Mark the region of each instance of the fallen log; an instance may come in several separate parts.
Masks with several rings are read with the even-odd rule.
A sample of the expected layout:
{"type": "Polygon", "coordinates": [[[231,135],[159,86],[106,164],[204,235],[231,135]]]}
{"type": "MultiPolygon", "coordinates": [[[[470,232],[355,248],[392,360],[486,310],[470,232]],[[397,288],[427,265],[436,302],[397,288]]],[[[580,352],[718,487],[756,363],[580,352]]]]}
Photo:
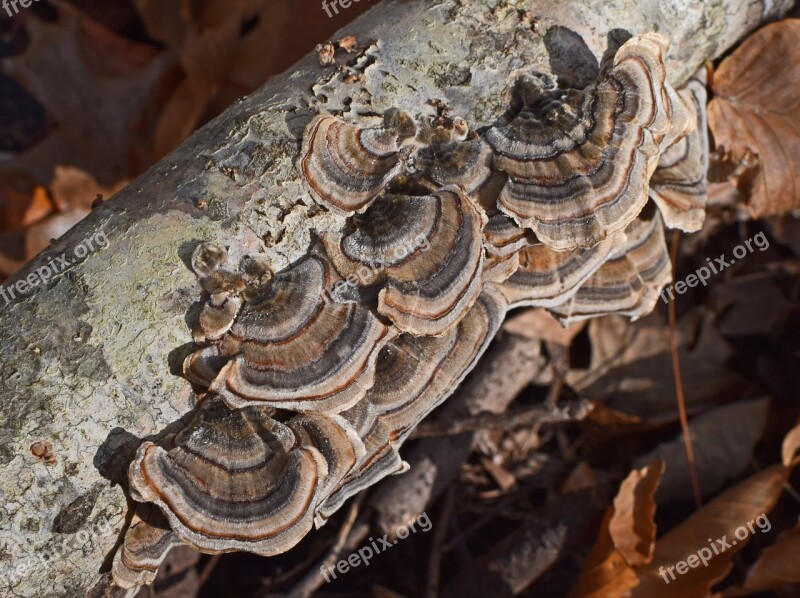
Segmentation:
{"type": "Polygon", "coordinates": [[[388,0],[376,6],[340,33],[354,36],[359,44],[356,58],[335,54],[335,65],[322,66],[314,53],[207,125],[157,165],[97,209],[4,284],[0,312],[0,397],[0,479],[2,546],[0,553],[0,591],[18,596],[78,596],[103,583],[111,557],[130,518],[127,467],[142,440],[156,440],[181,427],[195,403],[195,394],[180,370],[184,358],[192,352],[192,337],[186,315],[196,309],[200,291],[189,260],[199,242],[212,240],[263,254],[277,273],[307,254],[313,233],[341,227],[342,217],[315,204],[301,184],[295,165],[304,129],[318,112],[373,116],[394,107],[415,115],[442,105],[475,127],[492,123],[509,103],[505,93],[522,71],[548,72],[580,86],[595,75],[599,58],[629,35],[657,30],[671,39],[667,73],[675,86],[685,82],[704,61],[718,56],[749,31],[787,10],[789,1],[622,0],[614,3],[552,0],[496,6],[477,0],[408,2],[388,0]]]}

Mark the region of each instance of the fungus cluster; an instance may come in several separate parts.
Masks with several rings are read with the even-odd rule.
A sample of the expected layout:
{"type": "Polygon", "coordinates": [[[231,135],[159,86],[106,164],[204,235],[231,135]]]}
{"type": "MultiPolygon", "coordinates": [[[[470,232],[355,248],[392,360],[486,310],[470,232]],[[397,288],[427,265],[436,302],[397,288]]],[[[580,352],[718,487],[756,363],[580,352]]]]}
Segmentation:
{"type": "Polygon", "coordinates": [[[270,556],[286,551],[338,509],[346,499],[384,477],[407,469],[399,451],[409,434],[427,414],[449,396],[481,356],[510,308],[526,305],[547,308],[565,322],[611,313],[637,317],[653,310],[659,292],[671,277],[663,226],[697,230],[704,215],[707,142],[704,129],[705,91],[697,78],[678,93],[667,83],[664,62],[667,39],[652,33],[632,38],[603,66],[595,83],[583,90],[559,89],[546,77],[525,77],[516,83],[509,112],[479,134],[458,117],[413,117],[392,109],[378,126],[347,121],[320,113],[307,126],[296,167],[310,195],[320,205],[343,217],[342,229],[319,234],[303,259],[277,274],[258,261],[233,266],[223,245],[204,242],[195,252],[191,264],[206,295],[193,332],[199,348],[185,360],[184,374],[204,392],[191,422],[176,435],[141,445],[128,471],[133,499],[150,507],[150,517],[139,512],[114,560],[114,578],[123,588],[149,583],[170,547],[181,542],[207,554],[242,550],[270,556]]]}

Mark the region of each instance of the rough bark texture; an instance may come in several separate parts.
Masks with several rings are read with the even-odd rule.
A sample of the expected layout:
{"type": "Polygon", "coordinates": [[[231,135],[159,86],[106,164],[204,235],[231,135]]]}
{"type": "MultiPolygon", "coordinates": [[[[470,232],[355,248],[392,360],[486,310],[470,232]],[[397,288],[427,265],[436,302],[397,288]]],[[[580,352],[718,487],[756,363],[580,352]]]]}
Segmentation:
{"type": "Polygon", "coordinates": [[[178,372],[192,341],[185,317],[201,293],[186,261],[198,242],[212,239],[250,251],[264,251],[278,271],[307,252],[311,231],[337,227],[342,221],[314,206],[297,179],[293,164],[304,126],[318,110],[376,116],[392,105],[414,114],[432,110],[432,101],[444,102],[476,128],[491,123],[507,102],[504,92],[517,76],[528,71],[551,71],[578,85],[590,81],[609,42],[654,29],[671,37],[670,65],[672,82],[680,85],[704,60],[717,56],[759,23],[780,15],[789,5],[788,0],[422,0],[385,0],[345,29],[366,47],[354,70],[362,74],[356,83],[343,84],[342,75],[311,56],[226,112],[73,229],[4,285],[5,289],[63,254],[76,261],[67,273],[0,307],[0,524],[0,593],[18,596],[81,596],[97,584],[126,519],[125,469],[131,453],[141,440],[168,432],[194,405],[191,388],[178,372]],[[102,229],[110,245],[78,260],[73,249],[102,229]],[[31,444],[51,442],[54,464],[32,454],[31,444]]]}

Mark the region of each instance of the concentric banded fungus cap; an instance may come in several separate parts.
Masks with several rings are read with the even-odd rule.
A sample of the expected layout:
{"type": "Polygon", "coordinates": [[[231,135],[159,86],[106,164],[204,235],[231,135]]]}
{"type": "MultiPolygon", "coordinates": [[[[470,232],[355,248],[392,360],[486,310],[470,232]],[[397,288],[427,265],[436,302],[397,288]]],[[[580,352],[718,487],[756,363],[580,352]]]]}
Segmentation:
{"type": "Polygon", "coordinates": [[[488,219],[483,231],[485,248],[489,256],[500,258],[506,258],[526,247],[536,243],[536,236],[528,229],[522,228],[510,217],[500,211],[497,206],[497,201],[508,180],[508,176],[499,171],[494,171],[491,176],[472,196],[484,210],[488,219]]]}
{"type": "Polygon", "coordinates": [[[613,252],[608,260],[584,283],[573,297],[562,305],[551,308],[565,324],[597,316],[615,313],[631,317],[635,319],[652,311],[662,288],[672,280],[671,266],[664,235],[662,218],[651,202],[639,217],[625,229],[626,241],[624,245],[613,252]]]}
{"type": "Polygon", "coordinates": [[[412,339],[407,335],[399,337],[401,352],[395,356],[401,361],[389,367],[389,379],[394,381],[397,388],[404,375],[409,380],[403,387],[405,396],[401,402],[401,396],[387,385],[383,387],[381,394],[371,391],[366,399],[378,406],[380,413],[377,419],[390,431],[390,438],[398,448],[420,421],[452,393],[478,361],[499,329],[507,310],[506,301],[493,284],[488,284],[466,316],[456,328],[441,338],[427,339],[416,339],[421,345],[410,345],[412,339]],[[435,341],[435,345],[427,344],[428,339],[435,341]]]}
{"type": "Polygon", "coordinates": [[[194,337],[196,341],[201,342],[218,339],[229,331],[242,305],[241,299],[231,296],[227,293],[219,293],[211,296],[201,309],[198,323],[199,329],[195,331],[194,337]]]}
{"type": "Polygon", "coordinates": [[[484,265],[483,279],[485,283],[503,283],[516,273],[519,268],[520,262],[520,253],[515,253],[507,257],[496,257],[490,256],[485,260],[484,265]]]}
{"type": "Polygon", "coordinates": [[[221,355],[217,345],[212,345],[198,350],[186,357],[184,361],[183,368],[184,376],[192,383],[197,384],[206,388],[210,387],[222,369],[230,359],[231,356],[221,355]]]}
{"type": "Polygon", "coordinates": [[[190,425],[174,438],[174,447],[168,451],[147,441],[141,445],[128,471],[133,497],[137,501],[154,503],[162,510],[175,534],[185,543],[202,552],[210,554],[241,550],[269,556],[284,552],[296,544],[311,528],[315,508],[322,499],[320,492],[329,482],[335,485],[363,453],[363,449],[353,445],[354,432],[346,433],[339,424],[321,415],[303,416],[303,421],[283,424],[270,417],[272,410],[260,406],[231,411],[218,397],[210,397],[201,407],[190,425]]]}
{"type": "Polygon", "coordinates": [[[224,396],[229,405],[236,407],[258,402],[275,407],[302,411],[323,410],[334,413],[354,405],[372,384],[375,360],[381,347],[397,333],[384,324],[367,308],[356,303],[341,304],[330,301],[326,293],[335,280],[333,269],[323,257],[312,255],[290,269],[276,275],[260,294],[246,302],[230,332],[219,342],[220,354],[234,356],[221,372],[210,388],[224,396]]]}
{"type": "Polygon", "coordinates": [[[610,237],[591,248],[559,252],[554,251],[542,243],[522,250],[519,254],[519,268],[499,287],[512,308],[522,306],[551,307],[562,304],[576,293],[581,285],[600,268],[609,257],[614,249],[625,243],[625,233],[617,233],[614,237],[610,237]]]}
{"type": "Polygon", "coordinates": [[[155,579],[159,568],[172,548],[182,543],[170,528],[167,521],[156,506],[139,504],[136,509],[136,514],[126,533],[123,544],[113,557],[112,572],[114,582],[123,589],[130,589],[145,585],[150,585],[155,579]],[[149,520],[144,520],[139,516],[141,511],[147,511],[149,520]]]}
{"type": "Polygon", "coordinates": [[[350,472],[319,506],[316,515],[315,522],[318,528],[351,497],[363,490],[368,488],[387,476],[402,473],[408,470],[409,466],[401,457],[398,451],[390,442],[388,431],[379,423],[374,423],[369,435],[364,435],[365,455],[357,463],[350,472]]]}
{"type": "Polygon", "coordinates": [[[709,154],[709,144],[706,113],[707,97],[705,68],[701,68],[679,93],[694,113],[697,124],[688,136],[681,138],[663,151],[657,168],[650,180],[650,196],[656,203],[661,211],[666,227],[677,228],[687,232],[694,232],[701,229],[705,218],[705,211],[707,200],[707,177],[709,154]]]}
{"type": "Polygon", "coordinates": [[[406,114],[394,110],[387,112],[383,127],[363,128],[326,114],[317,115],[309,124],[304,133],[301,153],[297,163],[301,176],[315,200],[336,213],[348,215],[367,207],[400,171],[403,165],[400,154],[402,139],[412,137],[416,131],[413,122],[406,114]]]}
{"type": "Polygon", "coordinates": [[[492,149],[482,138],[475,138],[464,141],[450,141],[443,143],[433,143],[419,150],[416,161],[418,166],[430,181],[439,186],[458,185],[468,194],[474,193],[484,185],[492,174],[492,149]]]}
{"type": "Polygon", "coordinates": [[[534,78],[520,85],[524,107],[509,124],[492,128],[486,135],[495,152],[495,167],[509,174],[510,178],[499,199],[499,207],[521,225],[532,229],[540,241],[557,251],[590,246],[625,228],[641,210],[647,199],[648,181],[657,162],[660,142],[670,130],[668,103],[669,96],[664,63],[667,41],[662,35],[652,33],[632,38],[619,49],[611,64],[607,65],[595,84],[584,91],[542,89],[534,78]]]}
{"type": "Polygon", "coordinates": [[[384,196],[366,212],[352,219],[353,230],[324,236],[324,242],[329,256],[338,271],[347,281],[334,288],[334,295],[342,295],[348,285],[363,287],[382,287],[378,296],[378,311],[391,319],[398,329],[417,335],[440,335],[456,325],[471,307],[481,290],[481,272],[483,260],[482,233],[486,215],[457,187],[446,187],[429,196],[384,196]]]}
{"type": "Polygon", "coordinates": [[[441,337],[415,337],[406,333],[388,344],[382,351],[378,362],[375,384],[360,403],[341,415],[357,428],[361,437],[365,440],[366,454],[337,490],[320,507],[320,517],[327,517],[338,509],[346,499],[388,475],[401,472],[407,467],[398,454],[398,450],[415,426],[429,413],[452,393],[481,356],[501,325],[506,311],[505,301],[492,285],[488,287],[459,325],[441,337]]]}

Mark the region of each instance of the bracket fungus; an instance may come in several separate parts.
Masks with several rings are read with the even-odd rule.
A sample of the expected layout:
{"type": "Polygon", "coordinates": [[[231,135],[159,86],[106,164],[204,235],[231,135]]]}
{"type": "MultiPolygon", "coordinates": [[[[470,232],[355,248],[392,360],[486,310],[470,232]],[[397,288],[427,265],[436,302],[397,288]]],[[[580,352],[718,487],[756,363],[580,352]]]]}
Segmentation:
{"type": "Polygon", "coordinates": [[[650,195],[661,211],[666,225],[671,228],[678,228],[686,232],[696,232],[703,226],[707,196],[707,177],[709,154],[709,142],[706,109],[707,103],[706,72],[703,68],[678,92],[693,111],[697,125],[686,136],[678,139],[663,150],[657,168],[650,181],[650,195]]]}
{"type": "Polygon", "coordinates": [[[601,315],[616,314],[628,316],[634,319],[651,312],[655,306],[661,289],[672,280],[671,265],[664,235],[663,220],[653,204],[649,204],[642,214],[625,229],[625,242],[614,249],[605,263],[563,304],[552,308],[565,324],[601,315]]]}
{"type": "Polygon", "coordinates": [[[245,406],[256,402],[282,409],[338,411],[344,410],[359,400],[372,384],[375,360],[381,347],[397,333],[380,321],[368,308],[357,303],[336,303],[329,299],[328,291],[336,280],[330,264],[320,256],[312,255],[293,267],[278,274],[267,283],[252,292],[227,332],[218,342],[216,351],[200,350],[200,355],[189,355],[183,367],[195,382],[208,378],[212,359],[224,356],[229,358],[208,388],[224,397],[231,407],[245,406]]]}
{"type": "Polygon", "coordinates": [[[320,502],[351,468],[365,450],[357,435],[341,417],[318,414],[300,414],[283,423],[272,418],[273,410],[259,406],[232,410],[218,397],[212,395],[205,399],[191,423],[163,447],[147,441],[140,446],[129,472],[132,494],[137,501],[153,503],[161,509],[173,531],[181,541],[202,552],[212,554],[240,550],[266,555],[280,554],[292,547],[311,529],[316,508],[320,502]]]}
{"type": "Polygon", "coordinates": [[[184,376],[203,390],[191,423],[174,436],[141,445],[128,471],[133,499],[159,507],[167,521],[160,526],[143,519],[130,528],[115,561],[114,577],[124,588],[151,581],[168,548],[178,541],[210,554],[240,549],[270,556],[292,548],[314,525],[320,526],[352,495],[407,467],[399,450],[416,425],[451,394],[476,363],[496,333],[508,309],[523,305],[546,307],[566,322],[612,313],[637,317],[650,311],[671,275],[663,225],[693,230],[703,221],[708,146],[704,123],[705,91],[699,78],[677,93],[665,79],[666,38],[650,32],[627,41],[585,90],[559,89],[544,78],[523,78],[515,87],[514,105],[507,118],[484,129],[468,126],[463,118],[421,117],[419,125],[407,114],[391,109],[377,127],[321,113],[309,121],[296,166],[312,199],[335,214],[334,225],[317,232],[304,257],[276,274],[257,259],[233,269],[224,246],[208,242],[197,248],[191,262],[205,295],[195,326],[196,351],[184,360],[184,376]]]}
{"type": "Polygon", "coordinates": [[[331,115],[323,114],[314,118],[305,130],[298,167],[309,191],[316,201],[337,213],[350,214],[366,208],[401,170],[403,163],[400,152],[403,139],[413,137],[415,129],[410,117],[397,111],[388,111],[381,127],[363,127],[343,121],[331,115]]]}
{"type": "Polygon", "coordinates": [[[417,335],[440,335],[456,325],[464,316],[480,293],[483,258],[482,231],[485,221],[484,212],[458,187],[444,187],[429,196],[384,196],[362,215],[353,216],[351,223],[353,230],[325,236],[325,244],[329,257],[342,277],[355,281],[358,286],[380,286],[377,311],[390,318],[399,330],[417,335]]]}
{"type": "Polygon", "coordinates": [[[499,208],[522,226],[533,230],[541,242],[556,250],[590,247],[625,228],[641,210],[647,200],[648,182],[659,158],[659,143],[671,130],[670,112],[681,113],[683,102],[673,102],[664,62],[668,40],[659,34],[646,34],[631,39],[622,46],[592,86],[583,91],[548,89],[537,79],[529,78],[523,81],[518,92],[523,107],[508,123],[491,128],[486,135],[495,152],[495,167],[509,174],[509,180],[498,200],[499,208]]]}

